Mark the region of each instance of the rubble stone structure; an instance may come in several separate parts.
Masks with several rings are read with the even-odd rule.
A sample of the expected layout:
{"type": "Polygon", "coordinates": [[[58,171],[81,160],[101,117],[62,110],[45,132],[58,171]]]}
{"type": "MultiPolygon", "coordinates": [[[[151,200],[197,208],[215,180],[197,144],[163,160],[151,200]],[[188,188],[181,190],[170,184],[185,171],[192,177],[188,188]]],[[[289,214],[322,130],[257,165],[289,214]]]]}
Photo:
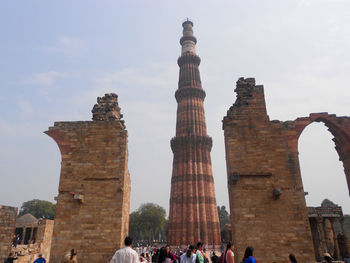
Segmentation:
{"type": "Polygon", "coordinates": [[[349,242],[347,236],[345,235],[344,222],[343,212],[341,207],[337,206],[338,207],[308,207],[308,215],[310,223],[315,252],[315,257],[317,261],[322,261],[323,254],[327,252],[330,253],[335,260],[342,260],[350,251],[349,242]],[[337,221],[340,223],[342,233],[336,233],[334,225],[337,221]]]}
{"type": "Polygon", "coordinates": [[[128,163],[127,132],[121,116],[116,94],[107,94],[102,98],[98,98],[98,104],[93,107],[93,121],[57,122],[45,132],[57,142],[62,156],[60,180],[51,250],[50,263],[57,263],[65,252],[74,248],[78,250],[78,262],[88,262],[105,263],[113,254],[115,250],[122,246],[129,227],[130,185],[130,178],[127,163],[128,163]]]}
{"type": "Polygon", "coordinates": [[[200,59],[196,54],[195,45],[197,41],[193,34],[193,23],[190,21],[186,21],[182,24],[183,28],[183,35],[180,41],[182,48],[182,53],[178,60],[178,64],[180,68],[178,87],[175,95],[178,105],[177,112],[176,135],[171,141],[171,147],[174,154],[171,187],[170,206],[168,236],[168,243],[171,245],[186,245],[200,241],[208,245],[221,245],[219,220],[217,210],[213,176],[212,172],[210,152],[212,147],[212,139],[207,135],[203,102],[205,97],[205,93],[201,86],[199,70],[200,59]]]}
{"type": "Polygon", "coordinates": [[[7,257],[11,250],[13,238],[14,233],[15,229],[17,213],[18,209],[14,207],[0,205],[0,259],[2,263],[7,257]]]}
{"type": "Polygon", "coordinates": [[[346,178],[349,186],[350,180],[350,117],[339,117],[325,113],[318,113],[312,114],[308,117],[298,118],[294,121],[270,121],[266,109],[263,86],[256,85],[253,78],[242,78],[237,81],[237,97],[235,103],[231,106],[223,120],[223,125],[225,141],[228,185],[233,239],[236,249],[236,260],[241,260],[245,247],[249,245],[255,247],[255,253],[260,262],[284,262],[292,251],[300,262],[309,262],[314,261],[314,253],[299,164],[298,153],[298,138],[305,127],[313,122],[324,122],[334,137],[335,147],[344,166],[346,178]]]}
{"type": "Polygon", "coordinates": [[[16,248],[12,248],[12,252],[18,256],[17,263],[22,263],[33,262],[37,258],[39,254],[42,254],[44,258],[49,259],[50,255],[51,242],[52,238],[54,222],[53,220],[43,219],[37,219],[29,213],[17,218],[15,234],[20,236],[20,241],[17,245],[16,248]]]}

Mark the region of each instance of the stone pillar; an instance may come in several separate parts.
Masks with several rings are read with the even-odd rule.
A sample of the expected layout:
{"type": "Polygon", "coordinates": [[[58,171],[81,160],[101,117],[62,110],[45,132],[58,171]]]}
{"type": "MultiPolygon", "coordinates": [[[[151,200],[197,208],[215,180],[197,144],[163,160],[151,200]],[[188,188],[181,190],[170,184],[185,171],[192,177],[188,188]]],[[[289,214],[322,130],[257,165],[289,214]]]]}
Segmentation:
{"type": "Polygon", "coordinates": [[[340,254],[339,244],[338,243],[337,236],[334,229],[334,223],[335,219],[333,218],[330,219],[330,220],[332,228],[334,244],[334,259],[340,260],[341,259],[340,254]]]}
{"type": "Polygon", "coordinates": [[[255,78],[240,78],[237,82],[235,92],[237,93],[236,100],[227,112],[223,122],[225,141],[227,176],[233,239],[235,246],[235,261],[240,262],[247,246],[253,246],[258,261],[265,262],[285,262],[291,252],[296,255],[299,262],[314,262],[315,256],[300,171],[298,156],[298,133],[294,121],[270,121],[266,109],[263,85],[255,85],[255,78]]]}
{"type": "Polygon", "coordinates": [[[121,116],[116,94],[106,94],[103,98],[98,98],[98,102],[93,109],[93,121],[57,122],[45,132],[56,141],[60,149],[62,158],[60,179],[53,233],[50,259],[50,263],[58,263],[64,253],[74,248],[78,251],[77,262],[85,262],[104,263],[109,261],[116,249],[121,247],[129,229],[130,181],[128,166],[127,131],[121,116]]]}
{"type": "Polygon", "coordinates": [[[190,20],[183,23],[183,35],[180,41],[182,47],[181,56],[178,60],[178,64],[180,68],[178,87],[175,95],[178,105],[177,112],[176,135],[171,141],[171,148],[174,155],[171,185],[168,238],[168,244],[175,246],[192,244],[201,241],[208,245],[220,245],[221,243],[219,219],[217,209],[210,153],[212,146],[212,139],[207,135],[204,108],[203,104],[205,96],[205,93],[201,86],[199,69],[200,59],[196,54],[195,45],[197,41],[193,34],[193,24],[190,20]]]}
{"type": "Polygon", "coordinates": [[[320,237],[320,248],[319,253],[322,258],[323,253],[328,252],[327,249],[327,245],[325,237],[324,226],[323,218],[321,217],[317,217],[316,219],[317,223],[318,233],[320,237]]]}
{"type": "Polygon", "coordinates": [[[13,237],[15,230],[17,214],[18,209],[14,207],[0,205],[0,261],[3,262],[7,257],[11,250],[12,245],[13,237]]]}

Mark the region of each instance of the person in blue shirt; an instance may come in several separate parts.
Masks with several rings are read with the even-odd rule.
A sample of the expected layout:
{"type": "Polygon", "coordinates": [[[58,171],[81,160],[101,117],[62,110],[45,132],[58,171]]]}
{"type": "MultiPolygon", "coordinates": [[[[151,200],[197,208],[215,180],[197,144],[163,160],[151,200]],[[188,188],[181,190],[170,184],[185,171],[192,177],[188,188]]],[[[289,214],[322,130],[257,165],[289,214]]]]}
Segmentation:
{"type": "Polygon", "coordinates": [[[243,260],[244,263],[256,263],[256,259],[253,256],[253,252],[254,248],[249,246],[249,247],[246,248],[243,260]]]}
{"type": "Polygon", "coordinates": [[[39,258],[38,258],[32,263],[46,263],[45,257],[44,259],[42,256],[42,254],[39,254],[39,258]]]}

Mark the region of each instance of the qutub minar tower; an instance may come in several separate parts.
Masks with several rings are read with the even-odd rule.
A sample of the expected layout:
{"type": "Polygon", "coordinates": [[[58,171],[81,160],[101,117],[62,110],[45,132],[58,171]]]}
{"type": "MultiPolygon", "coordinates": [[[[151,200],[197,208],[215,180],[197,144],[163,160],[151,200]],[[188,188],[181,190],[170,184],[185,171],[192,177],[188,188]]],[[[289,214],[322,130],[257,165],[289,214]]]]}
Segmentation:
{"type": "Polygon", "coordinates": [[[180,40],[182,48],[181,55],[178,60],[178,64],[180,68],[178,90],[174,93],[178,104],[177,112],[176,135],[171,141],[171,147],[174,154],[171,186],[170,207],[168,237],[168,244],[173,246],[193,244],[201,241],[208,245],[221,245],[220,230],[212,171],[210,152],[212,147],[212,139],[207,135],[205,117],[203,102],[205,97],[205,93],[201,86],[199,69],[200,59],[196,54],[195,46],[197,41],[193,34],[193,23],[188,20],[182,24],[183,28],[183,35],[180,40]]]}

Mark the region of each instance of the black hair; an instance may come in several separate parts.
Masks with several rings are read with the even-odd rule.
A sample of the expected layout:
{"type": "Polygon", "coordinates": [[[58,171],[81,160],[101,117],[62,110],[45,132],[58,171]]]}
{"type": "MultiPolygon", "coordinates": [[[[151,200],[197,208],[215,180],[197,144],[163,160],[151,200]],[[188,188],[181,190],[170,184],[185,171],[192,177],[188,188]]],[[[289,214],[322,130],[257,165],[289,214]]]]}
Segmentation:
{"type": "Polygon", "coordinates": [[[192,250],[196,249],[197,248],[193,245],[190,245],[188,248],[187,253],[186,251],[186,255],[187,257],[191,257],[191,254],[192,250]]]}
{"type": "Polygon", "coordinates": [[[204,245],[204,243],[202,242],[198,242],[197,244],[197,248],[199,248],[199,247],[204,245]]]}
{"type": "Polygon", "coordinates": [[[226,248],[224,255],[224,262],[226,262],[227,251],[230,249],[233,244],[231,243],[233,242],[228,242],[226,248]]]}
{"type": "Polygon", "coordinates": [[[158,258],[158,263],[163,263],[163,261],[165,261],[167,257],[166,247],[162,247],[160,250],[160,252],[158,258]]]}
{"type": "Polygon", "coordinates": [[[248,246],[245,251],[244,258],[244,259],[248,259],[250,256],[254,256],[253,255],[254,248],[250,246],[248,246]]]}
{"type": "Polygon", "coordinates": [[[77,256],[77,251],[76,253],[75,249],[71,249],[70,258],[71,261],[76,254],[77,256]]]}
{"type": "Polygon", "coordinates": [[[132,245],[133,241],[133,238],[129,236],[127,236],[124,241],[125,246],[129,246],[132,245]]]}
{"type": "Polygon", "coordinates": [[[297,261],[294,255],[295,254],[291,254],[290,253],[289,258],[292,263],[297,263],[297,261]]]}

